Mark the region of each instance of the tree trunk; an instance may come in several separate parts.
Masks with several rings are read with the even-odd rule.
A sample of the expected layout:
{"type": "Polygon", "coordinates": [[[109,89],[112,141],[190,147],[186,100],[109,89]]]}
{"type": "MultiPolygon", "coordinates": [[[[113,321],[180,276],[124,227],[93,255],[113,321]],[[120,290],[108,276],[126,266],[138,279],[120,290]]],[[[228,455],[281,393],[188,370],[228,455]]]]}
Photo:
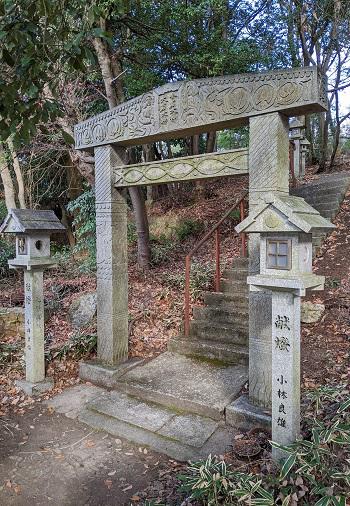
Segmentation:
{"type": "Polygon", "coordinates": [[[131,199],[134,212],[138,239],[138,250],[137,257],[139,266],[144,270],[148,270],[150,266],[150,250],[149,231],[149,227],[147,215],[147,211],[141,187],[133,186],[135,187],[129,187],[129,192],[131,199]]]}
{"type": "Polygon", "coordinates": [[[14,186],[8,165],[6,159],[5,154],[2,143],[0,141],[0,174],[4,189],[5,201],[6,206],[8,211],[17,207],[15,199],[15,190],[14,186]]]}
{"type": "Polygon", "coordinates": [[[320,156],[319,165],[317,173],[321,173],[326,171],[326,163],[328,156],[328,131],[330,120],[330,113],[328,110],[327,113],[321,113],[320,118],[320,156]]]}
{"type": "Polygon", "coordinates": [[[17,193],[20,208],[25,209],[26,207],[25,194],[23,177],[18,157],[13,144],[12,138],[8,138],[7,142],[12,158],[13,162],[13,166],[15,173],[17,181],[18,189],[18,195],[17,193]]]}
{"type": "MultiPolygon", "coordinates": [[[[121,79],[117,79],[122,72],[120,52],[116,51],[114,59],[111,55],[107,44],[102,38],[93,38],[93,44],[97,57],[102,75],[106,93],[106,97],[110,110],[125,100],[121,79]]],[[[149,228],[146,209],[145,202],[141,189],[137,187],[129,188],[129,192],[131,199],[135,215],[135,219],[138,237],[138,263],[142,269],[148,269],[150,264],[149,228]]],[[[106,30],[106,20],[101,19],[100,26],[103,30],[106,30]]]]}

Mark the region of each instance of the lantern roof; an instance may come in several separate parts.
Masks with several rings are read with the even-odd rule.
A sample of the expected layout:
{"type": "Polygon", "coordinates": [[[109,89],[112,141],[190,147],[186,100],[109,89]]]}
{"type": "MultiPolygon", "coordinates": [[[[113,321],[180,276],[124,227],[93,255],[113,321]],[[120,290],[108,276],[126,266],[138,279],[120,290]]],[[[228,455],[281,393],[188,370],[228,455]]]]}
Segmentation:
{"type": "Polygon", "coordinates": [[[0,233],[24,233],[28,234],[35,233],[61,233],[65,231],[65,228],[52,210],[42,210],[20,209],[10,209],[7,216],[0,227],[0,233]]]}
{"type": "Polygon", "coordinates": [[[328,231],[336,227],[330,221],[321,216],[319,212],[307,203],[303,198],[289,195],[278,195],[274,193],[269,193],[260,199],[260,203],[249,213],[248,217],[236,226],[235,229],[239,234],[240,232],[251,233],[301,232],[308,233],[318,230],[328,231]]]}

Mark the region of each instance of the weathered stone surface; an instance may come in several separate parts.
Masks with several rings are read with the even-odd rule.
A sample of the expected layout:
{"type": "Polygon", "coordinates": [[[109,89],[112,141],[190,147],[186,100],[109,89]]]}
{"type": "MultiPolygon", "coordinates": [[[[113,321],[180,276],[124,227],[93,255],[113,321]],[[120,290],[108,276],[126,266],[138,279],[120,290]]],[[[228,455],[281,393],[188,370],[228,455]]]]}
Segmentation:
{"type": "Polygon", "coordinates": [[[93,385],[81,384],[64,390],[64,391],[46,402],[46,405],[54,409],[56,412],[64,414],[69,418],[77,418],[79,413],[83,410],[86,404],[96,398],[99,398],[104,395],[107,391],[93,385]]]}
{"type": "Polygon", "coordinates": [[[16,385],[28,395],[35,397],[40,395],[43,393],[52,389],[54,385],[53,379],[48,377],[47,377],[42,381],[34,383],[26,380],[15,380],[16,385]]]}
{"type": "Polygon", "coordinates": [[[91,360],[87,362],[79,362],[79,376],[81,379],[106,388],[113,388],[118,378],[134,367],[143,363],[143,359],[133,358],[125,362],[114,366],[110,366],[98,360],[91,360]]]}
{"type": "Polygon", "coordinates": [[[247,431],[258,426],[262,427],[269,430],[271,429],[271,412],[269,411],[254,405],[250,402],[248,396],[244,395],[241,396],[226,407],[225,414],[226,423],[238,429],[247,431]]]}
{"type": "Polygon", "coordinates": [[[313,303],[310,301],[306,301],[308,302],[302,302],[301,307],[301,322],[304,323],[314,323],[320,320],[325,310],[325,305],[320,303],[313,303]]]}
{"type": "Polygon", "coordinates": [[[97,318],[98,348],[97,353],[99,360],[110,365],[115,365],[126,360],[128,355],[128,286],[127,263],[127,206],[124,194],[114,188],[112,166],[125,165],[125,151],[120,148],[114,149],[110,146],[95,148],[95,181],[96,203],[96,234],[97,256],[97,318]]]}
{"type": "Polygon", "coordinates": [[[122,166],[113,168],[116,187],[125,187],[137,185],[149,185],[169,182],[211,178],[215,177],[224,176],[240,175],[248,173],[248,149],[237,149],[230,151],[213,153],[209,154],[176,158],[176,159],[122,166]]]}
{"type": "Polygon", "coordinates": [[[193,414],[184,414],[175,416],[160,429],[158,431],[159,434],[179,441],[184,444],[200,448],[205,443],[218,427],[218,423],[210,419],[193,414]]]}
{"type": "Polygon", "coordinates": [[[121,377],[116,384],[115,388],[126,393],[136,396],[145,401],[155,402],[173,408],[191,411],[198,414],[208,416],[214,419],[221,419],[225,407],[237,396],[247,379],[247,370],[245,365],[228,365],[207,361],[195,359],[168,352],[166,352],[145,364],[134,368],[121,377]]]}
{"type": "MultiPolygon", "coordinates": [[[[286,195],[289,193],[289,125],[286,117],[278,113],[251,118],[249,124],[249,210],[253,211],[260,197],[271,191],[286,195]]],[[[252,403],[268,408],[271,404],[271,295],[267,292],[256,293],[252,292],[249,295],[249,395],[252,403]]],[[[249,274],[260,273],[260,248],[258,234],[254,234],[249,237],[249,274]]]]}
{"type": "Polygon", "coordinates": [[[173,413],[165,408],[138,400],[120,392],[111,392],[89,403],[89,409],[109,416],[115,418],[132,425],[136,425],[141,428],[151,431],[156,432],[160,429],[173,418],[173,413]]]}
{"type": "Polygon", "coordinates": [[[83,294],[73,301],[69,308],[68,312],[70,321],[74,327],[80,328],[89,325],[93,319],[96,314],[97,304],[97,300],[96,293],[94,292],[92,293],[85,293],[83,294]]]}
{"type": "Polygon", "coordinates": [[[38,384],[45,381],[44,336],[44,308],[43,285],[43,270],[24,270],[25,299],[25,350],[26,372],[26,381],[32,384],[38,384]]]}
{"type": "MultiPolygon", "coordinates": [[[[276,291],[272,295],[272,440],[282,445],[292,444],[300,434],[300,308],[301,302],[300,297],[292,292],[276,291]]],[[[287,457],[285,453],[273,447],[273,455],[276,460],[287,457]]]]}
{"type": "Polygon", "coordinates": [[[24,308],[15,307],[13,308],[0,308],[0,336],[4,338],[5,337],[11,337],[13,336],[24,337],[24,308]]]}
{"type": "Polygon", "coordinates": [[[153,449],[159,451],[179,460],[184,460],[207,457],[209,453],[219,454],[225,452],[232,440],[231,430],[222,426],[217,422],[205,416],[201,416],[190,413],[181,413],[158,404],[142,401],[134,397],[118,392],[106,392],[85,405],[85,409],[81,409],[79,413],[79,419],[89,425],[98,429],[102,429],[118,437],[124,437],[136,443],[149,446],[153,449]]]}
{"type": "Polygon", "coordinates": [[[269,71],[256,74],[244,74],[170,83],[131,100],[75,126],[76,149],[81,149],[108,144],[141,144],[166,138],[182,137],[186,135],[214,130],[246,124],[249,117],[276,111],[292,116],[309,112],[323,111],[327,109],[325,78],[319,75],[316,67],[269,71]]]}

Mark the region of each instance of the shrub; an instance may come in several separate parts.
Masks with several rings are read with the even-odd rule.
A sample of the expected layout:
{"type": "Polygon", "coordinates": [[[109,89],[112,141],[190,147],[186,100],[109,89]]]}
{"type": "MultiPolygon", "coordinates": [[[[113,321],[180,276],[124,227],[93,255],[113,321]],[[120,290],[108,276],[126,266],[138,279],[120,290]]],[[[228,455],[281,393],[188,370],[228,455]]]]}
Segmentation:
{"type": "Polygon", "coordinates": [[[180,221],[174,228],[174,232],[177,240],[181,242],[185,239],[190,236],[196,236],[203,231],[203,223],[200,221],[187,218],[180,221]]]}
{"type": "Polygon", "coordinates": [[[276,472],[268,474],[255,474],[236,471],[224,462],[210,456],[205,462],[201,461],[192,463],[185,474],[179,477],[183,484],[183,489],[194,499],[205,505],[228,505],[243,504],[272,506],[276,505],[289,506],[295,505],[334,506],[346,506],[346,501],[350,494],[350,404],[349,391],[344,388],[323,387],[309,395],[309,402],[313,410],[313,416],[305,419],[306,437],[287,447],[271,443],[276,447],[283,449],[288,456],[281,469],[276,468],[276,472]]]}
{"type": "Polygon", "coordinates": [[[173,244],[171,240],[167,240],[159,241],[151,239],[151,266],[157,266],[166,262],[169,261],[169,254],[173,248],[173,244]]]}
{"type": "Polygon", "coordinates": [[[50,350],[48,358],[51,360],[55,358],[61,359],[70,354],[74,359],[79,359],[85,356],[89,355],[97,350],[97,334],[85,334],[79,333],[74,335],[70,338],[68,342],[61,347],[53,350],[50,350]]]}
{"type": "MultiPolygon", "coordinates": [[[[191,295],[193,299],[198,299],[200,296],[202,291],[208,290],[211,288],[213,281],[213,266],[209,263],[205,263],[194,261],[191,266],[190,281],[190,287],[191,295]]],[[[171,286],[180,289],[184,290],[185,286],[185,274],[181,272],[175,272],[166,275],[165,282],[171,286]]]]}
{"type": "Polygon", "coordinates": [[[11,272],[15,272],[9,269],[8,260],[15,257],[15,249],[14,242],[11,240],[0,239],[0,276],[3,277],[9,276],[11,272]]]}
{"type": "Polygon", "coordinates": [[[96,269],[96,225],[95,202],[94,190],[90,189],[81,194],[81,195],[67,205],[67,210],[74,215],[73,225],[75,228],[75,235],[77,239],[77,243],[73,250],[77,252],[87,251],[88,257],[81,263],[81,272],[89,272],[96,269]]]}

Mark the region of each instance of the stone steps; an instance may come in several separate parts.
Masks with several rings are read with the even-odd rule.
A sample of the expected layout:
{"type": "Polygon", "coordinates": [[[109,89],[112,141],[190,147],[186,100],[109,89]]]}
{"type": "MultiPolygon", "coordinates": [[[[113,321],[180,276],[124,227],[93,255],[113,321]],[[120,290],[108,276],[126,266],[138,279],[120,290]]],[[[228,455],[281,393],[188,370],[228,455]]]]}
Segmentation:
{"type": "Polygon", "coordinates": [[[248,313],[248,307],[244,308],[236,308],[233,306],[228,307],[216,306],[213,305],[209,306],[195,306],[193,309],[193,314],[194,320],[201,320],[208,321],[211,325],[215,318],[215,322],[225,323],[230,324],[236,324],[241,327],[245,329],[248,313]]]}
{"type": "Polygon", "coordinates": [[[218,421],[223,420],[225,408],[239,393],[247,378],[247,368],[245,364],[238,364],[232,365],[210,360],[199,359],[168,351],[145,363],[130,370],[118,379],[113,389],[136,398],[144,402],[151,402],[176,411],[180,410],[211,418],[218,421]]]}
{"type": "Polygon", "coordinates": [[[80,412],[79,420],[97,429],[105,431],[117,437],[122,437],[139,445],[146,446],[165,454],[172,458],[183,461],[206,456],[210,453],[220,451],[224,453],[232,439],[230,432],[223,424],[207,417],[191,413],[185,413],[172,410],[156,404],[147,402],[116,391],[107,392],[86,404],[85,409],[80,412]]]}
{"type": "Polygon", "coordinates": [[[222,279],[229,280],[246,280],[247,274],[247,268],[233,268],[231,269],[226,269],[222,272],[221,277],[222,279]]]}
{"type": "Polygon", "coordinates": [[[245,322],[239,325],[236,322],[235,324],[215,321],[215,323],[204,320],[192,320],[190,326],[190,332],[189,339],[194,338],[200,340],[212,341],[214,343],[219,342],[243,345],[248,343],[248,315],[245,322]]]}
{"type": "Polygon", "coordinates": [[[217,307],[221,307],[229,309],[233,308],[238,310],[243,309],[248,311],[249,303],[249,299],[248,294],[235,294],[219,292],[204,292],[204,300],[205,304],[217,307]]]}
{"type": "Polygon", "coordinates": [[[221,280],[220,285],[221,290],[225,293],[234,294],[242,294],[244,295],[248,294],[248,286],[246,282],[247,281],[242,279],[240,280],[235,280],[231,279],[231,280],[230,280],[225,279],[221,280]]]}
{"type": "MultiPolygon", "coordinates": [[[[302,197],[312,206],[319,211],[322,216],[332,221],[338,212],[350,184],[350,176],[346,173],[340,172],[327,175],[323,175],[316,181],[291,190],[291,194],[302,197]]],[[[314,254],[317,253],[327,235],[324,233],[318,233],[313,236],[313,246],[314,254]]]]}
{"type": "Polygon", "coordinates": [[[249,353],[246,345],[242,346],[230,343],[219,341],[199,339],[195,339],[187,337],[179,337],[171,340],[168,346],[169,351],[182,354],[186,356],[198,358],[205,357],[209,360],[219,361],[225,364],[248,364],[249,353]]]}

